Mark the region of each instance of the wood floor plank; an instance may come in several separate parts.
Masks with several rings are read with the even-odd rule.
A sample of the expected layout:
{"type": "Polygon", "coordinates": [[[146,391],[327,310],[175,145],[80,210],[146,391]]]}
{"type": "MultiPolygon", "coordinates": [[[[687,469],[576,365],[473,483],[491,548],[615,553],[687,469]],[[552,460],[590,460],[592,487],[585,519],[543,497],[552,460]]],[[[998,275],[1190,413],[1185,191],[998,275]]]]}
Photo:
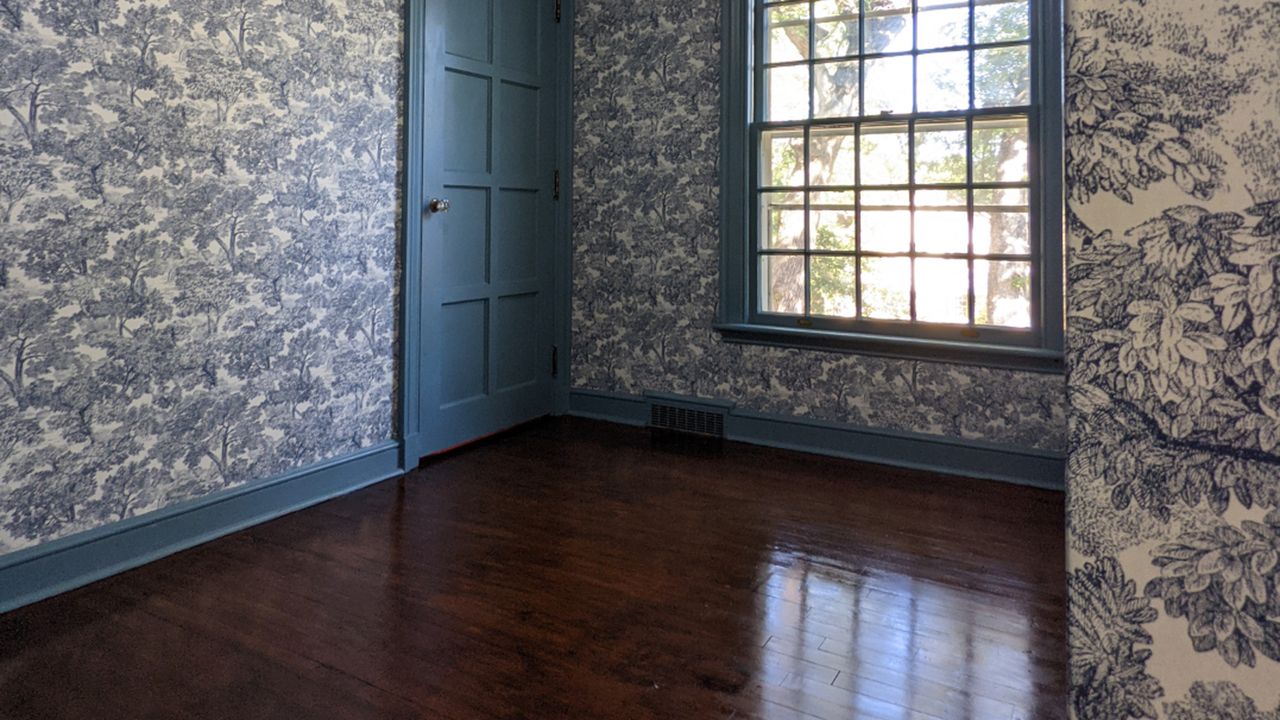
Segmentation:
{"type": "Polygon", "coordinates": [[[409,474],[0,617],[0,718],[444,718],[663,718],[937,720],[1051,720],[1065,716],[1065,604],[1062,494],[742,445],[677,442],[641,430],[576,419],[543,420],[430,462],[409,474]]]}

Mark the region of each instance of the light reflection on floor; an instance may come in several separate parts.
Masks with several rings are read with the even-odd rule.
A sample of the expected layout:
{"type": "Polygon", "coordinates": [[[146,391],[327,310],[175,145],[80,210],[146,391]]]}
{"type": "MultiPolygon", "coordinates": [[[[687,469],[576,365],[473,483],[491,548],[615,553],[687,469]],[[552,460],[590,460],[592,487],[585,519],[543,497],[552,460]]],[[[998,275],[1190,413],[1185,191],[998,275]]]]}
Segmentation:
{"type": "Polygon", "coordinates": [[[853,713],[851,717],[890,720],[939,718],[1010,719],[1025,717],[1019,709],[1037,707],[1036,669],[1030,656],[1031,620],[1024,611],[982,602],[981,593],[906,576],[848,569],[836,561],[775,549],[760,587],[762,617],[758,632],[762,716],[771,716],[771,705],[791,717],[791,711],[823,717],[853,713]]]}

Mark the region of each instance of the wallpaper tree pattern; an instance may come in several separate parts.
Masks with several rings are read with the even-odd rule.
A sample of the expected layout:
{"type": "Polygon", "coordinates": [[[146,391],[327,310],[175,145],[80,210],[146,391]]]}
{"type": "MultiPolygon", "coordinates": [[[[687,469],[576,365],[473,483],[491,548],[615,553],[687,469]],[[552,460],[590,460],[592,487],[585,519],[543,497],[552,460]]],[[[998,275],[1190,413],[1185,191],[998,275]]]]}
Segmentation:
{"type": "Polygon", "coordinates": [[[574,387],[632,394],[655,391],[729,400],[754,411],[1054,450],[1066,449],[1066,390],[1061,376],[933,363],[724,343],[713,329],[718,300],[719,30],[719,0],[663,0],[638,4],[603,0],[581,0],[577,5],[575,70],[574,262],[572,367],[574,387]]]}
{"type": "Polygon", "coordinates": [[[1193,3],[1182,0],[1075,0],[1069,4],[1067,103],[1069,214],[1068,331],[1071,411],[1069,487],[1072,711],[1079,720],[1173,719],[1271,720],[1280,717],[1280,334],[1280,2],[1255,0],[1193,3]]]}
{"type": "Polygon", "coordinates": [[[398,0],[0,0],[0,478],[0,552],[15,550],[368,446],[391,435],[400,71],[402,24],[398,0]]]}

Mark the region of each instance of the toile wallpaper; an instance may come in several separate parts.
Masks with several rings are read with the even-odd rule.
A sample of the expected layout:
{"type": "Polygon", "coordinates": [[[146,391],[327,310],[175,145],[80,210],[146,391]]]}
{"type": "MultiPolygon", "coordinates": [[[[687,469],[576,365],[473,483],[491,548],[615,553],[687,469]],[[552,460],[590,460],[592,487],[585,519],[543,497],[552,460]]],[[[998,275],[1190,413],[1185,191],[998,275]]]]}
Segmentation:
{"type": "Polygon", "coordinates": [[[1067,103],[1069,215],[1068,319],[1071,411],[1069,477],[1071,705],[1078,720],[1280,720],[1280,351],[1280,4],[1271,0],[1190,3],[1180,0],[1069,0],[1067,103]]]}
{"type": "Polygon", "coordinates": [[[1059,376],[934,363],[723,343],[712,328],[718,304],[719,0],[666,0],[638,5],[606,0],[581,0],[577,3],[575,72],[574,261],[572,367],[574,388],[635,394],[652,391],[730,400],[753,411],[1053,450],[1066,449],[1066,411],[1064,380],[1059,376]]]}
{"type": "Polygon", "coordinates": [[[400,74],[402,23],[398,0],[0,0],[0,425],[0,554],[365,447],[391,436],[400,74]]]}

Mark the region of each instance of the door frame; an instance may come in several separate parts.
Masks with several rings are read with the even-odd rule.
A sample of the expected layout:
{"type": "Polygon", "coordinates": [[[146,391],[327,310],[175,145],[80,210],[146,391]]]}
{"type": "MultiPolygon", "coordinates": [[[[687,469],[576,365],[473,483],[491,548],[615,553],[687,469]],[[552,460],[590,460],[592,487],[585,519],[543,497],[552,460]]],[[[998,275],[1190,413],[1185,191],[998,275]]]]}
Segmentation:
{"type": "MultiPolygon", "coordinates": [[[[417,348],[424,335],[420,309],[425,289],[421,275],[421,233],[424,210],[418,203],[424,184],[425,97],[427,44],[425,0],[405,0],[402,76],[403,80],[401,164],[401,231],[399,235],[400,291],[397,307],[398,363],[395,418],[397,426],[395,434],[400,443],[400,465],[407,470],[417,466],[425,444],[422,431],[424,425],[419,393],[422,381],[417,348]]],[[[558,355],[553,382],[553,414],[560,415],[568,412],[571,381],[570,343],[571,339],[572,261],[571,223],[572,211],[573,105],[573,32],[575,13],[575,0],[557,0],[560,17],[554,42],[556,49],[556,160],[560,175],[560,198],[555,204],[553,251],[553,336],[558,355]]]]}
{"type": "Polygon", "coordinates": [[[574,72],[576,0],[555,0],[561,16],[556,37],[557,59],[556,75],[557,85],[556,113],[557,121],[557,160],[561,181],[560,197],[556,209],[553,259],[554,267],[553,301],[554,307],[554,337],[559,354],[554,381],[554,414],[563,416],[569,412],[571,383],[573,261],[573,240],[572,213],[574,201],[574,153],[576,121],[574,111],[574,72]]]}

